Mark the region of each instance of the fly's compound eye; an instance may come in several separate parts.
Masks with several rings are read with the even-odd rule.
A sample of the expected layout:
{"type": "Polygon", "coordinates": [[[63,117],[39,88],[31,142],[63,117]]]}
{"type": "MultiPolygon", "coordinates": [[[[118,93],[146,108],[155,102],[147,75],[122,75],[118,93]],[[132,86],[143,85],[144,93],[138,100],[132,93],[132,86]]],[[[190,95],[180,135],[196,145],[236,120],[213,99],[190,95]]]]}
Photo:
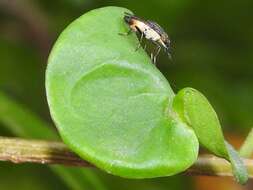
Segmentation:
{"type": "Polygon", "coordinates": [[[124,18],[125,22],[129,24],[130,23],[133,16],[132,14],[126,12],[123,14],[125,14],[124,18]]]}
{"type": "Polygon", "coordinates": [[[132,17],[130,15],[126,15],[125,14],[124,19],[126,23],[130,23],[132,17]]]}

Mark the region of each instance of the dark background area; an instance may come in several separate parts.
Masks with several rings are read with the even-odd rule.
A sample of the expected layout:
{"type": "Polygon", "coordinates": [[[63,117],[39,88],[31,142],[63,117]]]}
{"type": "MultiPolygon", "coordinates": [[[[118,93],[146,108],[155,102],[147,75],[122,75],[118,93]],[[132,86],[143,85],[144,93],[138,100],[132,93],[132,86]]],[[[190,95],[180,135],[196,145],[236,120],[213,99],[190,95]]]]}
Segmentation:
{"type": "MultiPolygon", "coordinates": [[[[170,82],[175,92],[184,87],[193,87],[202,92],[209,100],[214,107],[219,117],[226,136],[233,144],[240,144],[242,138],[247,134],[253,123],[253,28],[253,1],[249,0],[234,1],[222,0],[205,1],[195,0],[190,1],[182,0],[143,0],[133,1],[128,0],[122,1],[82,0],[0,0],[0,93],[5,97],[24,107],[51,126],[53,126],[46,101],[44,80],[48,54],[56,38],[69,23],[89,10],[104,6],[120,6],[128,8],[141,17],[158,22],[170,35],[173,50],[172,54],[173,62],[169,61],[165,53],[161,53],[158,59],[158,67],[170,82]]],[[[46,166],[30,165],[16,165],[4,163],[0,163],[0,189],[35,189],[72,189],[64,184],[63,180],[53,173],[46,166]]],[[[147,190],[166,189],[200,189],[204,180],[209,184],[216,184],[215,188],[219,190],[219,184],[228,185],[222,188],[231,188],[232,181],[228,180],[222,182],[207,178],[193,178],[182,176],[168,177],[150,180],[128,180],[108,175],[95,169],[86,169],[92,170],[103,185],[105,189],[143,189],[147,190]]],[[[13,125],[11,113],[8,118],[0,111],[0,136],[21,136],[17,129],[23,127],[13,125]]],[[[238,186],[232,187],[236,189],[242,189],[238,186]]],[[[212,188],[207,184],[205,189],[212,188]]],[[[2,105],[0,100],[0,110],[2,105]]]]}

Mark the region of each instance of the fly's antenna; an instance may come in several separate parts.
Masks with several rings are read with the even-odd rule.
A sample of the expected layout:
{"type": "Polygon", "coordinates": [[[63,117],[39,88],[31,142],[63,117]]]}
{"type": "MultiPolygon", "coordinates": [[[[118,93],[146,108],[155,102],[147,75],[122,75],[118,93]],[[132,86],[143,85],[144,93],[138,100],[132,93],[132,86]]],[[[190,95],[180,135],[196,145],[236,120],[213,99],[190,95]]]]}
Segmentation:
{"type": "Polygon", "coordinates": [[[126,12],[123,13],[128,16],[133,16],[133,14],[126,12]]]}

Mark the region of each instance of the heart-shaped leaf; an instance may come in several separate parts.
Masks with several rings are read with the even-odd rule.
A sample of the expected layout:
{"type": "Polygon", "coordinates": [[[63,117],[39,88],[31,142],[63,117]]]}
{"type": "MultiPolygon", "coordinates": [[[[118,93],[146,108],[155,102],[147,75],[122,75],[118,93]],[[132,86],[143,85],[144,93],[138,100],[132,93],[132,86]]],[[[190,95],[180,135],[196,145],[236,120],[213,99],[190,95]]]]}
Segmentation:
{"type": "Polygon", "coordinates": [[[187,123],[187,124],[193,128],[198,138],[200,143],[206,148],[217,155],[226,159],[231,162],[232,168],[237,181],[243,184],[247,182],[248,176],[247,171],[237,153],[233,148],[233,147],[226,142],[222,133],[221,126],[216,113],[206,98],[201,93],[194,89],[190,88],[184,88],[178,92],[173,101],[173,107],[179,115],[181,119],[187,123]]]}
{"type": "Polygon", "coordinates": [[[88,12],[76,20],[64,30],[57,41],[50,55],[46,76],[46,84],[47,96],[51,114],[64,141],[68,145],[83,158],[108,172],[121,176],[132,178],[142,178],[172,175],[184,171],[196,160],[198,152],[198,141],[193,130],[180,120],[172,110],[172,102],[174,94],[167,81],[152,63],[144,50],[134,51],[138,42],[136,35],[122,36],[117,33],[127,32],[128,28],[123,19],[125,12],[131,12],[127,9],[116,7],[105,7],[88,12]]]}

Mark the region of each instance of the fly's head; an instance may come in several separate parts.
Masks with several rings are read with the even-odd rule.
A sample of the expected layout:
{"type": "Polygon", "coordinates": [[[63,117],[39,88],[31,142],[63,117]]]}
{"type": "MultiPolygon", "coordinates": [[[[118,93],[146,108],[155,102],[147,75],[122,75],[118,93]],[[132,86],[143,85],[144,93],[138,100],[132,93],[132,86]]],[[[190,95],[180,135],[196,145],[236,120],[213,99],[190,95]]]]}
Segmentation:
{"type": "Polygon", "coordinates": [[[133,15],[129,13],[125,12],[124,21],[129,25],[131,25],[132,24],[134,15],[133,15]]]}

